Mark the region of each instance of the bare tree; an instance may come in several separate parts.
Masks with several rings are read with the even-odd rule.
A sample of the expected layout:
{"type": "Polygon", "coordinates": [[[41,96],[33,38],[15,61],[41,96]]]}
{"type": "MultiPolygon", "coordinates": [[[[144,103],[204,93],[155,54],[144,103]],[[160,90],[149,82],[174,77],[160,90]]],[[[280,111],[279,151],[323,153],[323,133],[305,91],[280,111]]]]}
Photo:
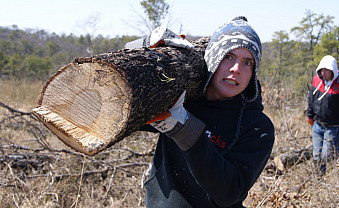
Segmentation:
{"type": "Polygon", "coordinates": [[[280,30],[282,31],[275,32],[273,36],[272,41],[270,44],[270,46],[274,49],[276,49],[271,53],[276,53],[278,61],[278,73],[279,77],[280,77],[284,60],[284,55],[286,48],[287,43],[288,45],[289,40],[288,33],[285,33],[287,32],[280,30]]]}
{"type": "Polygon", "coordinates": [[[99,13],[95,13],[91,15],[81,23],[77,26],[90,37],[89,44],[87,47],[87,51],[91,57],[92,55],[93,57],[93,42],[98,30],[98,26],[100,22],[101,18],[100,19],[101,14],[99,13]]]}
{"type": "MultiPolygon", "coordinates": [[[[143,14],[138,13],[132,6],[132,8],[137,16],[137,18],[140,20],[131,22],[125,21],[125,25],[126,24],[138,31],[142,34],[150,34],[153,29],[160,26],[164,25],[167,27],[171,27],[177,21],[172,17],[170,9],[170,5],[165,2],[165,0],[141,0],[140,5],[143,10],[143,14]]],[[[179,23],[179,31],[177,32],[181,33],[182,31],[182,23],[179,23]]]]}
{"type": "Polygon", "coordinates": [[[147,21],[146,23],[149,29],[151,30],[157,27],[161,26],[161,21],[166,17],[168,13],[169,5],[163,0],[142,0],[141,3],[140,3],[145,12],[147,16],[147,21]]]}

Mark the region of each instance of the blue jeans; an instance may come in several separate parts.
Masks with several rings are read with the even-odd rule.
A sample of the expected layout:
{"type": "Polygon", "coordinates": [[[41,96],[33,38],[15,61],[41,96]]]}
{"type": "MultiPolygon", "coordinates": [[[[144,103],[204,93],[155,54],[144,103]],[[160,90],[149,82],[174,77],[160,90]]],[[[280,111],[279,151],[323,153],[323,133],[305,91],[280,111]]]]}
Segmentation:
{"type": "Polygon", "coordinates": [[[330,127],[322,124],[316,121],[315,121],[313,125],[312,131],[314,132],[312,133],[313,139],[313,159],[316,161],[326,161],[333,160],[335,156],[338,156],[339,150],[339,127],[330,127]]]}

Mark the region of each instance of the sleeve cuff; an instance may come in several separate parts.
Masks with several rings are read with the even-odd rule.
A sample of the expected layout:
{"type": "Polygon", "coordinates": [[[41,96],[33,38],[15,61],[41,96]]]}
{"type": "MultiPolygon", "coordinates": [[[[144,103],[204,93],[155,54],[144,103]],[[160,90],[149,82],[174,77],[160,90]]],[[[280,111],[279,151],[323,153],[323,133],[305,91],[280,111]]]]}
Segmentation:
{"type": "Polygon", "coordinates": [[[205,130],[206,126],[203,122],[188,112],[188,118],[185,124],[180,124],[182,123],[178,122],[177,123],[173,129],[165,133],[169,137],[174,140],[181,150],[186,151],[192,147],[198,139],[204,130],[205,130]]]}

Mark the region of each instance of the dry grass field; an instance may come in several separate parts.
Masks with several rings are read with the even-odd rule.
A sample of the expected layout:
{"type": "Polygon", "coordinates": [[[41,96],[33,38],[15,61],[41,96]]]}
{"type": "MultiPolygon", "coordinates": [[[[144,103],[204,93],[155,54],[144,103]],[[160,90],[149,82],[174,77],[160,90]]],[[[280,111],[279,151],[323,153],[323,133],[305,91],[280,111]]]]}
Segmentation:
{"type": "MultiPolygon", "coordinates": [[[[6,81],[0,80],[0,202],[0,208],[25,207],[46,207],[50,208],[91,207],[144,207],[144,195],[143,182],[147,180],[148,172],[157,140],[157,134],[138,132],[120,142],[114,146],[92,157],[83,155],[73,151],[65,145],[30,114],[31,109],[35,107],[41,91],[43,83],[35,83],[16,81],[6,81]]],[[[244,204],[249,207],[289,207],[319,207],[334,208],[339,207],[339,190],[338,161],[332,162],[326,175],[322,178],[317,177],[312,165],[312,160],[304,154],[300,156],[299,161],[283,170],[277,168],[274,162],[274,157],[297,150],[301,150],[312,144],[311,129],[305,120],[306,97],[302,99],[294,97],[293,93],[283,89],[269,89],[263,88],[263,99],[266,113],[274,123],[276,130],[276,138],[272,156],[264,171],[251,190],[244,204]]]]}

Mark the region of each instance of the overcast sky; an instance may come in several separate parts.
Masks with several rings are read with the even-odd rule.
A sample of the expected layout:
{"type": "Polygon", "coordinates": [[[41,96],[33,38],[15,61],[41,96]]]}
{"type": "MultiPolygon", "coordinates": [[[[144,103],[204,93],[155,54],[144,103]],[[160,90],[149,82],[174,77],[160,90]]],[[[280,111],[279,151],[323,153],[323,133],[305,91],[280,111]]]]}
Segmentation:
{"type": "MultiPolygon", "coordinates": [[[[232,0],[165,0],[170,5],[171,23],[168,27],[178,34],[181,28],[181,33],[197,36],[204,36],[211,35],[218,26],[240,15],[246,16],[261,38],[262,42],[271,41],[274,33],[278,31],[283,30],[289,33],[291,28],[295,26],[299,26],[302,19],[305,15],[306,10],[310,10],[317,14],[321,14],[334,16],[335,25],[339,25],[339,0],[244,0],[240,1],[232,0]]],[[[88,27],[86,28],[82,25],[94,16],[98,18],[95,31],[95,35],[102,34],[100,35],[112,37],[124,35],[142,35],[139,31],[133,28],[144,14],[140,4],[141,0],[0,0],[0,26],[5,27],[16,25],[21,29],[25,29],[44,30],[50,33],[54,32],[58,34],[68,34],[72,33],[76,35],[84,34],[94,31],[88,27]]],[[[293,38],[292,33],[290,38],[293,38]]]]}

